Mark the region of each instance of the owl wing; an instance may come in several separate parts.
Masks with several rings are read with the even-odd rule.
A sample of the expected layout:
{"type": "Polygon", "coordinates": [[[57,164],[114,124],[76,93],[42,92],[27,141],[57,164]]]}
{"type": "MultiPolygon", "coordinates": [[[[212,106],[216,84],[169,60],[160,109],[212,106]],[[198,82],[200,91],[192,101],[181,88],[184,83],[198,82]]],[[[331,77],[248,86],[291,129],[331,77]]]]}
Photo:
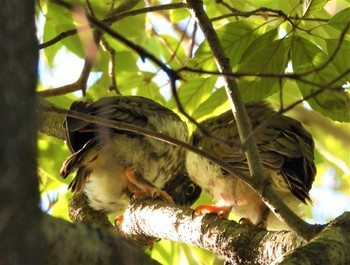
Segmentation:
{"type": "MultiPolygon", "coordinates": [[[[166,115],[168,119],[174,121],[178,120],[182,122],[176,114],[163,106],[147,98],[134,96],[115,96],[113,97],[104,97],[94,102],[84,101],[78,101],[73,103],[70,109],[79,112],[102,118],[131,124],[159,131],[158,126],[151,117],[166,115]]],[[[131,136],[144,137],[135,133],[126,131],[109,128],[72,117],[67,117],[64,123],[66,137],[68,147],[72,152],[76,152],[82,148],[87,142],[96,137],[107,135],[113,133],[118,134],[122,133],[131,136]]]]}
{"type": "MultiPolygon", "coordinates": [[[[270,122],[268,126],[260,131],[254,136],[259,150],[261,161],[266,172],[275,172],[282,175],[286,182],[290,190],[300,201],[304,202],[310,199],[308,193],[310,189],[316,173],[316,169],[314,163],[314,144],[311,136],[303,127],[301,123],[291,118],[282,115],[278,115],[270,122]]],[[[198,131],[192,136],[192,141],[195,145],[212,154],[246,174],[249,175],[249,170],[246,158],[242,149],[234,145],[230,146],[203,136],[198,131]]],[[[200,124],[213,135],[222,139],[227,142],[240,143],[237,125],[231,110],[218,116],[204,121],[200,124]]],[[[246,105],[248,115],[251,121],[253,130],[276,113],[266,102],[257,102],[246,105]]]]}

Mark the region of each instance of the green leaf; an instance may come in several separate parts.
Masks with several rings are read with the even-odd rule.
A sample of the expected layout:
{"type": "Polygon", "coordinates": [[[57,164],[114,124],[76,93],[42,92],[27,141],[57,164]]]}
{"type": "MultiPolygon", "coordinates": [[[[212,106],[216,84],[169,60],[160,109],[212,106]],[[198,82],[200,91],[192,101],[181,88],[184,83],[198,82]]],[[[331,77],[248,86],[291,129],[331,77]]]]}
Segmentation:
{"type": "Polygon", "coordinates": [[[148,72],[136,73],[138,74],[133,73],[123,72],[117,76],[118,80],[117,85],[123,95],[135,95],[142,96],[153,99],[161,104],[165,105],[165,100],[164,96],[160,93],[160,89],[158,85],[153,81],[154,76],[155,78],[155,73],[148,72]]]}
{"type": "Polygon", "coordinates": [[[303,16],[306,17],[310,16],[316,13],[322,9],[324,7],[328,0],[303,0],[303,16]]]}
{"type": "Polygon", "coordinates": [[[323,87],[323,92],[307,100],[311,107],[323,115],[337,121],[350,122],[349,107],[350,100],[349,93],[341,86],[345,84],[346,80],[345,78],[339,79],[340,74],[332,62],[328,62],[328,56],[318,47],[304,38],[296,38],[294,41],[294,45],[292,51],[292,63],[295,74],[301,74],[307,72],[311,73],[307,75],[301,75],[301,79],[314,83],[315,85],[298,80],[297,81],[298,86],[303,96],[306,97],[323,87]],[[332,86],[333,90],[327,90],[327,85],[332,86]],[[327,62],[326,66],[320,70],[317,69],[325,64],[327,62]]]}
{"type": "MultiPolygon", "coordinates": [[[[261,21],[253,20],[243,20],[236,22],[230,23],[218,29],[217,32],[226,56],[230,59],[231,66],[235,67],[241,59],[242,56],[247,47],[263,33],[265,29],[265,25],[262,25],[261,21]]],[[[204,41],[199,47],[196,52],[194,58],[189,62],[188,67],[205,70],[212,71],[218,71],[211,51],[206,41],[204,41]]]]}
{"type": "Polygon", "coordinates": [[[187,9],[171,9],[169,13],[171,21],[174,23],[176,23],[180,22],[180,21],[190,17],[190,12],[187,11],[187,9]]]}
{"type": "Polygon", "coordinates": [[[122,71],[129,72],[135,72],[139,71],[138,67],[137,66],[137,61],[138,57],[133,52],[124,50],[125,51],[116,52],[115,55],[115,69],[117,73],[124,72],[122,71]]]}
{"type": "Polygon", "coordinates": [[[144,37],[145,23],[146,15],[142,15],[134,16],[125,18],[125,19],[120,20],[112,25],[112,29],[116,31],[128,39],[131,40],[134,38],[142,36],[144,37]]]}
{"type": "Polygon", "coordinates": [[[176,69],[183,67],[185,63],[188,59],[188,56],[187,56],[183,46],[180,42],[179,44],[179,39],[176,38],[172,36],[163,34],[159,38],[159,44],[160,52],[164,58],[165,61],[171,68],[176,69]]]}
{"type": "Polygon", "coordinates": [[[206,118],[210,115],[211,116],[216,113],[219,114],[226,110],[230,108],[226,92],[224,87],[223,87],[219,89],[218,89],[213,93],[204,101],[196,108],[192,115],[193,118],[197,119],[202,118],[200,119],[206,118]]]}
{"type": "Polygon", "coordinates": [[[329,20],[328,25],[340,31],[343,31],[345,28],[350,22],[350,7],[339,12],[335,15],[329,20]]]}
{"type": "MultiPolygon", "coordinates": [[[[253,42],[243,55],[237,73],[248,74],[270,74],[278,76],[280,74],[284,73],[287,64],[288,54],[285,47],[289,41],[286,39],[274,40],[277,36],[277,29],[265,33],[253,42]]],[[[239,78],[237,82],[243,98],[245,102],[260,100],[278,91],[278,78],[270,77],[247,76],[239,78]]]]}
{"type": "MultiPolygon", "coordinates": [[[[350,68],[349,64],[347,60],[344,60],[344,58],[350,58],[350,41],[344,40],[343,39],[339,48],[336,52],[336,54],[332,61],[332,62],[340,74],[342,74],[349,70],[350,68]]],[[[328,55],[330,56],[334,53],[337,46],[339,42],[339,39],[327,39],[326,42],[328,55]]],[[[348,73],[345,78],[350,82],[350,73],[348,73]]]]}
{"type": "MultiPolygon", "coordinates": [[[[192,78],[185,81],[178,87],[178,92],[181,103],[186,110],[188,114],[192,115],[193,111],[207,99],[211,94],[214,89],[217,77],[212,77],[208,78],[192,78]]],[[[172,108],[176,108],[175,103],[173,99],[172,99],[169,105],[172,108]]]]}

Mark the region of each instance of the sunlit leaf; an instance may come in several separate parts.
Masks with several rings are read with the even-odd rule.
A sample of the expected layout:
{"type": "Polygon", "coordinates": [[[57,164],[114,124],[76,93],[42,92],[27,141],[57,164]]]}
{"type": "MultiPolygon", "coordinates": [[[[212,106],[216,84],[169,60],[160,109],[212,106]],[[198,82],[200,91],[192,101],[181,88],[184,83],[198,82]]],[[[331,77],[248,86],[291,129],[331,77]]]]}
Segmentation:
{"type": "Polygon", "coordinates": [[[303,15],[305,16],[309,16],[315,13],[316,13],[322,9],[327,2],[329,0],[303,0],[303,15]]]}
{"type": "MultiPolygon", "coordinates": [[[[209,97],[214,89],[215,84],[217,79],[215,76],[210,78],[194,78],[185,81],[179,86],[178,91],[179,96],[181,103],[189,114],[191,115],[196,108],[205,100],[209,97]]],[[[175,104],[172,99],[171,105],[169,105],[173,108],[175,108],[175,104]]]]}
{"type": "Polygon", "coordinates": [[[331,27],[335,28],[340,31],[344,30],[346,26],[350,23],[350,7],[339,12],[335,15],[332,17],[328,23],[331,27]]]}
{"type": "Polygon", "coordinates": [[[196,119],[205,117],[209,115],[212,115],[216,113],[219,114],[223,112],[225,110],[229,108],[229,105],[226,92],[224,88],[221,88],[212,93],[210,97],[200,104],[197,109],[193,112],[192,116],[196,119]]]}
{"type": "MultiPolygon", "coordinates": [[[[330,56],[335,52],[337,53],[336,54],[332,61],[332,62],[337,69],[340,74],[344,73],[350,69],[350,66],[347,60],[344,60],[344,58],[350,58],[350,41],[344,40],[340,43],[340,47],[336,50],[336,48],[339,44],[339,40],[337,39],[327,39],[326,42],[328,55],[330,56]]],[[[350,81],[350,73],[349,73],[344,77],[346,78],[349,83],[350,81]]]]}
{"type": "Polygon", "coordinates": [[[323,92],[315,96],[308,99],[308,102],[313,109],[319,112],[323,115],[335,120],[346,122],[350,122],[349,108],[350,98],[349,93],[342,88],[342,85],[347,81],[343,78],[338,79],[340,74],[337,70],[333,63],[327,61],[327,56],[320,48],[308,41],[302,38],[297,38],[294,42],[292,57],[293,66],[295,73],[310,73],[301,78],[314,84],[310,84],[299,80],[297,82],[300,90],[303,96],[306,97],[318,90],[322,89],[323,92]],[[335,89],[330,90],[326,88],[321,88],[327,85],[327,84],[335,89]],[[317,67],[322,67],[322,69],[316,71],[317,67]],[[323,67],[326,62],[328,64],[323,67]]]}
{"type": "MultiPolygon", "coordinates": [[[[246,20],[230,23],[224,26],[217,30],[217,33],[221,41],[221,44],[224,49],[226,55],[230,60],[230,62],[234,69],[236,67],[247,47],[263,33],[266,27],[261,22],[256,20],[244,21],[246,20]]],[[[211,51],[206,41],[204,41],[200,46],[196,52],[194,58],[189,62],[188,66],[197,69],[212,71],[218,71],[211,51]]]]}
{"type": "Polygon", "coordinates": [[[254,101],[262,99],[274,93],[278,90],[278,83],[279,79],[273,77],[274,75],[278,76],[280,74],[284,73],[287,64],[288,56],[286,52],[285,45],[286,39],[274,40],[277,35],[277,30],[271,30],[255,40],[242,56],[242,61],[237,72],[244,74],[271,74],[272,77],[268,77],[250,76],[238,78],[238,85],[245,102],[254,101]]]}

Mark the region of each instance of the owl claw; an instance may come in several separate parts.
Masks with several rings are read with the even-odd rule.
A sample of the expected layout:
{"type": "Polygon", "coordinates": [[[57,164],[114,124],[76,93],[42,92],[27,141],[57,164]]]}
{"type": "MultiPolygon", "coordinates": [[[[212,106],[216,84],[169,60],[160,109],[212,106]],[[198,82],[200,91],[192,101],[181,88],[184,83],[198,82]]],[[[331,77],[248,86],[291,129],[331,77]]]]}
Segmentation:
{"type": "Polygon", "coordinates": [[[201,206],[197,206],[194,211],[195,214],[198,215],[209,213],[215,214],[221,219],[227,219],[231,211],[232,207],[233,206],[225,206],[207,205],[199,205],[201,206]]]}
{"type": "Polygon", "coordinates": [[[149,197],[154,199],[155,198],[161,198],[167,202],[173,204],[175,204],[172,198],[168,194],[168,193],[150,184],[141,181],[137,179],[133,172],[130,168],[126,168],[125,173],[125,174],[129,180],[128,188],[131,193],[133,193],[133,198],[137,199],[140,198],[147,198],[149,197]]]}
{"type": "Polygon", "coordinates": [[[173,200],[166,192],[159,189],[155,187],[149,186],[143,186],[144,191],[140,191],[134,192],[133,197],[135,199],[141,198],[145,198],[149,197],[153,199],[156,198],[160,198],[169,203],[174,204],[175,204],[173,200]]]}
{"type": "Polygon", "coordinates": [[[116,228],[118,226],[118,222],[119,224],[123,222],[124,218],[124,216],[123,215],[119,215],[117,216],[116,216],[114,220],[113,224],[116,228]]]}
{"type": "Polygon", "coordinates": [[[262,221],[257,224],[255,224],[248,218],[242,218],[239,220],[239,224],[249,227],[266,228],[266,223],[262,221]]]}

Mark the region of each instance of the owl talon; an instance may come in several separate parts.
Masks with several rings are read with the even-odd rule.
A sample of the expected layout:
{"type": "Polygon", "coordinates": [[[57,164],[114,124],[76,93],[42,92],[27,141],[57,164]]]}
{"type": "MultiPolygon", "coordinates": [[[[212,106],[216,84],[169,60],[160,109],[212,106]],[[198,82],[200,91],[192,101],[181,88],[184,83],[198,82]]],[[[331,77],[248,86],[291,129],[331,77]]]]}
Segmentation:
{"type": "Polygon", "coordinates": [[[166,192],[159,189],[155,187],[149,186],[145,186],[143,187],[144,191],[142,191],[134,192],[133,197],[134,199],[143,198],[150,198],[154,199],[156,198],[160,198],[169,203],[174,204],[175,204],[173,200],[166,192]]]}
{"type": "Polygon", "coordinates": [[[225,206],[207,205],[199,205],[201,206],[197,206],[194,211],[195,214],[198,215],[209,213],[215,214],[221,219],[227,219],[231,211],[232,207],[233,206],[225,206]]]}
{"type": "Polygon", "coordinates": [[[241,218],[238,222],[239,224],[249,227],[255,227],[255,224],[248,218],[243,218],[245,217],[241,218]]]}
{"type": "Polygon", "coordinates": [[[156,198],[160,198],[164,199],[167,203],[175,204],[173,200],[168,194],[167,192],[163,191],[158,188],[151,185],[151,184],[140,182],[142,181],[138,180],[134,173],[130,168],[126,168],[125,173],[125,174],[129,180],[128,188],[131,193],[133,193],[133,198],[138,199],[138,198],[149,197],[153,199],[156,198]]]}
{"type": "Polygon", "coordinates": [[[265,228],[266,230],[266,223],[262,221],[257,224],[255,224],[248,218],[242,218],[239,220],[239,224],[249,227],[265,228]]]}
{"type": "Polygon", "coordinates": [[[124,216],[122,215],[118,215],[120,216],[116,216],[116,218],[114,220],[113,225],[116,227],[123,222],[124,218],[124,216]]]}

